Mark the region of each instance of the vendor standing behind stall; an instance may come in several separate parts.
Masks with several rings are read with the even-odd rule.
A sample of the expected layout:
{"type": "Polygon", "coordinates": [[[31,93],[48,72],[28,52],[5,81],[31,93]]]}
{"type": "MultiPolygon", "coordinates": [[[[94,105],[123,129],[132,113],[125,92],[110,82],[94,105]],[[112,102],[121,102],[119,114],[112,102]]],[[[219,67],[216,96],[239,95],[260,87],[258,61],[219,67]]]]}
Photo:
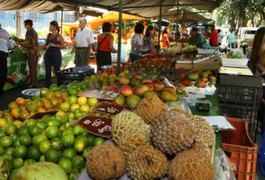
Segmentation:
{"type": "Polygon", "coordinates": [[[38,35],[34,28],[33,29],[33,24],[32,20],[28,19],[24,21],[24,25],[27,31],[25,36],[25,40],[19,40],[19,43],[21,46],[26,48],[28,60],[28,64],[30,73],[30,86],[28,87],[36,87],[37,85],[37,64],[39,53],[38,39],[38,35]]]}
{"type": "Polygon", "coordinates": [[[0,76],[0,95],[2,94],[4,85],[6,81],[7,73],[7,65],[8,49],[14,48],[12,40],[9,34],[6,30],[1,28],[1,25],[0,27],[0,69],[1,67],[0,76]]]}
{"type": "Polygon", "coordinates": [[[76,34],[75,42],[74,46],[72,50],[72,53],[75,53],[75,64],[77,67],[80,66],[86,66],[89,64],[90,56],[92,50],[92,46],[94,43],[93,33],[92,30],[87,28],[87,21],[85,18],[81,18],[79,21],[79,25],[80,29],[76,34]]]}
{"type": "Polygon", "coordinates": [[[210,41],[210,45],[216,47],[218,47],[219,43],[218,42],[218,32],[215,28],[215,25],[212,25],[211,28],[210,41]]]}
{"type": "Polygon", "coordinates": [[[190,45],[195,45],[199,48],[208,48],[210,47],[204,36],[202,34],[198,33],[198,29],[194,27],[191,30],[190,35],[191,35],[188,39],[189,46],[190,45]]]}
{"type": "Polygon", "coordinates": [[[64,40],[62,36],[59,32],[60,31],[59,26],[57,21],[53,21],[51,22],[50,23],[50,29],[49,27],[50,32],[47,37],[46,43],[44,47],[45,50],[46,48],[46,52],[44,56],[45,72],[45,87],[49,88],[52,83],[51,70],[53,66],[54,69],[57,76],[57,72],[61,70],[60,69],[62,61],[61,48],[64,48],[64,40]]]}
{"type": "Polygon", "coordinates": [[[96,58],[97,64],[97,71],[98,71],[102,70],[102,66],[107,65],[111,65],[112,63],[111,56],[111,52],[112,52],[116,53],[117,51],[113,46],[114,37],[113,36],[111,33],[112,26],[110,23],[106,22],[104,24],[103,22],[102,29],[103,33],[98,35],[97,37],[98,45],[96,58]]]}
{"type": "Polygon", "coordinates": [[[143,41],[143,37],[144,25],[142,24],[136,24],[135,28],[134,29],[134,33],[131,38],[131,51],[129,55],[130,57],[130,61],[133,62],[136,60],[138,60],[142,55],[143,41]]]}

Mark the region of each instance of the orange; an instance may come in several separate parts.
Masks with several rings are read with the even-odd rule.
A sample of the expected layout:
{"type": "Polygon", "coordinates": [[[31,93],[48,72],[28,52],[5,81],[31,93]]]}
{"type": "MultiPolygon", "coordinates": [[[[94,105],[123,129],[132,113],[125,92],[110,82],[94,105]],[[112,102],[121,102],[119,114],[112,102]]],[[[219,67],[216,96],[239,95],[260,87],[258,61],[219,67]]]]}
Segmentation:
{"type": "Polygon", "coordinates": [[[28,111],[24,110],[25,111],[21,111],[20,114],[20,118],[25,119],[27,119],[29,117],[30,113],[28,111]]]}
{"type": "Polygon", "coordinates": [[[20,112],[18,108],[13,108],[11,111],[11,115],[16,119],[18,119],[20,116],[20,112]]]}
{"type": "Polygon", "coordinates": [[[47,111],[44,107],[39,107],[37,110],[38,113],[43,113],[47,111]]]}
{"type": "Polygon", "coordinates": [[[55,92],[55,97],[57,98],[61,98],[62,97],[62,93],[60,92],[55,92]]]}
{"type": "Polygon", "coordinates": [[[58,99],[53,99],[52,98],[51,103],[53,106],[57,106],[59,104],[58,99]]]}
{"type": "Polygon", "coordinates": [[[23,106],[24,105],[26,104],[26,100],[22,97],[17,97],[19,98],[16,98],[15,102],[19,105],[23,106]]]}
{"type": "Polygon", "coordinates": [[[63,94],[62,92],[62,97],[63,101],[66,101],[67,100],[69,96],[68,93],[64,92],[63,94]]]}

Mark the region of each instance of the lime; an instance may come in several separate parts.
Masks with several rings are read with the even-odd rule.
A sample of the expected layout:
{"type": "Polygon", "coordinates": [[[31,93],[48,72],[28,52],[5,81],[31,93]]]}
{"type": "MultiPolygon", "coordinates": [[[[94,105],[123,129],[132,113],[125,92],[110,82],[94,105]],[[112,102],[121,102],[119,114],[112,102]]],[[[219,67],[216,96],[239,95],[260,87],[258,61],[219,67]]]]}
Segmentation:
{"type": "Polygon", "coordinates": [[[74,135],[70,133],[66,133],[68,134],[63,134],[61,139],[62,145],[66,148],[70,148],[74,146],[75,140],[74,135]]]}
{"type": "Polygon", "coordinates": [[[88,139],[84,136],[78,136],[75,141],[74,145],[74,149],[78,152],[81,152],[87,147],[88,143],[88,139]]]}
{"type": "Polygon", "coordinates": [[[2,131],[0,131],[0,138],[5,136],[6,134],[2,131]]]}
{"type": "Polygon", "coordinates": [[[26,122],[26,126],[31,127],[31,126],[35,126],[37,123],[35,119],[27,119],[26,122]]]}
{"type": "Polygon", "coordinates": [[[3,148],[0,144],[0,156],[1,156],[6,153],[5,152],[4,146],[3,148]]]}
{"type": "Polygon", "coordinates": [[[72,164],[71,160],[68,159],[63,157],[64,158],[60,158],[59,162],[59,166],[63,168],[66,173],[70,173],[72,170],[72,164]]]}
{"type": "Polygon", "coordinates": [[[95,136],[92,134],[88,134],[87,137],[88,141],[88,145],[91,146],[93,146],[94,145],[96,136],[95,136]]]}
{"type": "Polygon", "coordinates": [[[75,158],[76,154],[76,153],[74,149],[72,149],[68,148],[70,149],[65,149],[63,152],[63,157],[70,159],[73,159],[74,156],[75,158]]]}
{"type": "Polygon", "coordinates": [[[72,164],[74,168],[78,169],[82,169],[84,167],[85,163],[84,158],[83,157],[78,155],[79,156],[75,156],[72,160],[72,164]]]}
{"type": "Polygon", "coordinates": [[[5,134],[7,135],[11,135],[16,133],[17,128],[15,124],[10,124],[6,126],[5,130],[5,134]]]}
{"type": "Polygon", "coordinates": [[[32,140],[30,136],[28,135],[23,135],[19,137],[20,144],[26,146],[30,146],[32,142],[32,140]]]}
{"type": "Polygon", "coordinates": [[[47,128],[48,127],[48,123],[44,121],[41,121],[37,123],[37,126],[42,130],[47,128]]]}
{"type": "Polygon", "coordinates": [[[25,158],[27,154],[27,148],[25,146],[21,145],[19,147],[18,145],[15,149],[15,157],[18,158],[25,158]]]}
{"type": "Polygon", "coordinates": [[[39,149],[42,154],[43,154],[51,148],[51,144],[50,141],[46,140],[45,140],[41,142],[39,146],[39,149]]]}
{"type": "Polygon", "coordinates": [[[45,121],[44,122],[48,121],[51,117],[51,115],[49,114],[45,114],[41,119],[41,121],[45,121]]]}
{"type": "Polygon", "coordinates": [[[37,126],[33,125],[35,126],[31,126],[29,129],[29,133],[32,137],[38,135],[41,131],[41,129],[37,126]]]}
{"type": "Polygon", "coordinates": [[[50,139],[54,139],[52,138],[58,137],[59,133],[59,131],[58,127],[54,126],[51,126],[47,128],[45,133],[47,138],[50,139]]]}
{"type": "Polygon", "coordinates": [[[75,129],[73,130],[75,135],[77,136],[80,135],[81,135],[85,132],[83,131],[88,131],[86,129],[79,125],[77,125],[73,128],[75,129]]]}
{"type": "Polygon", "coordinates": [[[37,161],[33,159],[27,159],[24,161],[24,165],[31,165],[35,163],[37,161]]]}
{"type": "Polygon", "coordinates": [[[0,143],[4,148],[10,147],[12,143],[12,138],[8,136],[5,136],[1,138],[0,143]]]}
{"type": "Polygon", "coordinates": [[[17,133],[19,136],[26,135],[30,134],[28,132],[28,128],[26,126],[22,126],[18,129],[17,133]]]}
{"type": "Polygon", "coordinates": [[[69,118],[66,116],[62,117],[61,116],[60,121],[63,125],[64,124],[68,122],[69,122],[69,118]]]}
{"type": "Polygon", "coordinates": [[[23,166],[24,164],[24,162],[22,158],[16,158],[14,159],[13,160],[13,166],[16,170],[17,169],[23,166]]]}
{"type": "Polygon", "coordinates": [[[43,154],[39,159],[39,162],[45,162],[45,158],[43,154]]]}
{"type": "Polygon", "coordinates": [[[50,119],[48,122],[48,126],[55,126],[59,127],[61,124],[61,122],[57,119],[50,119]]]}
{"type": "Polygon", "coordinates": [[[82,154],[83,158],[87,158],[87,154],[95,147],[92,146],[87,147],[85,150],[84,150],[82,154]]]}
{"type": "Polygon", "coordinates": [[[57,162],[59,158],[59,154],[55,149],[51,148],[44,154],[45,160],[46,161],[56,163],[57,162]]]}
{"type": "Polygon", "coordinates": [[[101,137],[96,137],[95,140],[94,145],[97,146],[95,145],[100,145],[105,143],[105,139],[101,137]]]}
{"type": "Polygon", "coordinates": [[[36,146],[32,146],[28,148],[27,151],[27,158],[30,159],[38,160],[40,158],[41,154],[38,147],[36,146]]]}
{"type": "Polygon", "coordinates": [[[67,115],[69,119],[69,121],[71,121],[75,119],[75,114],[73,112],[69,112],[71,113],[67,113],[69,114],[67,115]]]}
{"type": "Polygon", "coordinates": [[[60,139],[58,138],[56,138],[52,140],[51,145],[53,149],[57,150],[61,150],[63,147],[60,139]]]}
{"type": "Polygon", "coordinates": [[[13,147],[8,147],[7,149],[6,147],[5,154],[11,155],[10,156],[14,157],[15,153],[15,148],[13,147]]]}
{"type": "Polygon", "coordinates": [[[21,145],[20,140],[19,142],[19,138],[15,138],[14,140],[13,138],[12,145],[14,147],[16,147],[21,145]]]}
{"type": "Polygon", "coordinates": [[[38,146],[39,146],[39,145],[42,141],[47,140],[47,138],[44,134],[40,134],[35,136],[32,138],[32,141],[33,145],[38,146]]]}

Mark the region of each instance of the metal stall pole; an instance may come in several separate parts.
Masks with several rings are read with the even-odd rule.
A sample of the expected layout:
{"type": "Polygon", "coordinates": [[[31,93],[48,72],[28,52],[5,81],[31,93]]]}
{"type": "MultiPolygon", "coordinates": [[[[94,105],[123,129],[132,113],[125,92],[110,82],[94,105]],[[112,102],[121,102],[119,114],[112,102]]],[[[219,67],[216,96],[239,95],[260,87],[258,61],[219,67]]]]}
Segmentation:
{"type": "Polygon", "coordinates": [[[160,1],[160,5],[159,20],[159,26],[158,31],[159,29],[158,34],[158,52],[160,52],[160,47],[161,49],[160,45],[160,41],[161,31],[162,17],[162,5],[163,1],[161,0],[160,1]]]}
{"type": "Polygon", "coordinates": [[[119,1],[119,15],[118,30],[118,50],[117,54],[118,52],[117,57],[117,73],[120,73],[121,69],[120,70],[121,54],[121,48],[122,32],[122,2],[124,1],[120,0],[119,1]]]}

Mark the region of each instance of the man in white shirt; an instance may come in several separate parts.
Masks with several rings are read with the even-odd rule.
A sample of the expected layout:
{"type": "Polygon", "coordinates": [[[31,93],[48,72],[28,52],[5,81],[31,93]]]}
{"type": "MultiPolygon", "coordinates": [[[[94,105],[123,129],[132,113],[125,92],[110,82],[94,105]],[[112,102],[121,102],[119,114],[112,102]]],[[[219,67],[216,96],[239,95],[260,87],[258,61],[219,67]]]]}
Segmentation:
{"type": "Polygon", "coordinates": [[[76,33],[75,42],[72,52],[73,53],[75,53],[75,64],[77,66],[75,67],[88,65],[90,57],[91,49],[92,51],[92,46],[94,43],[93,34],[92,30],[87,28],[87,20],[84,18],[83,18],[79,20],[79,24],[80,30],[76,33]]]}
{"type": "Polygon", "coordinates": [[[0,76],[0,94],[2,94],[3,88],[6,80],[7,72],[7,65],[8,49],[10,49],[14,47],[12,40],[8,32],[0,27],[0,69],[1,67],[0,76]]]}

